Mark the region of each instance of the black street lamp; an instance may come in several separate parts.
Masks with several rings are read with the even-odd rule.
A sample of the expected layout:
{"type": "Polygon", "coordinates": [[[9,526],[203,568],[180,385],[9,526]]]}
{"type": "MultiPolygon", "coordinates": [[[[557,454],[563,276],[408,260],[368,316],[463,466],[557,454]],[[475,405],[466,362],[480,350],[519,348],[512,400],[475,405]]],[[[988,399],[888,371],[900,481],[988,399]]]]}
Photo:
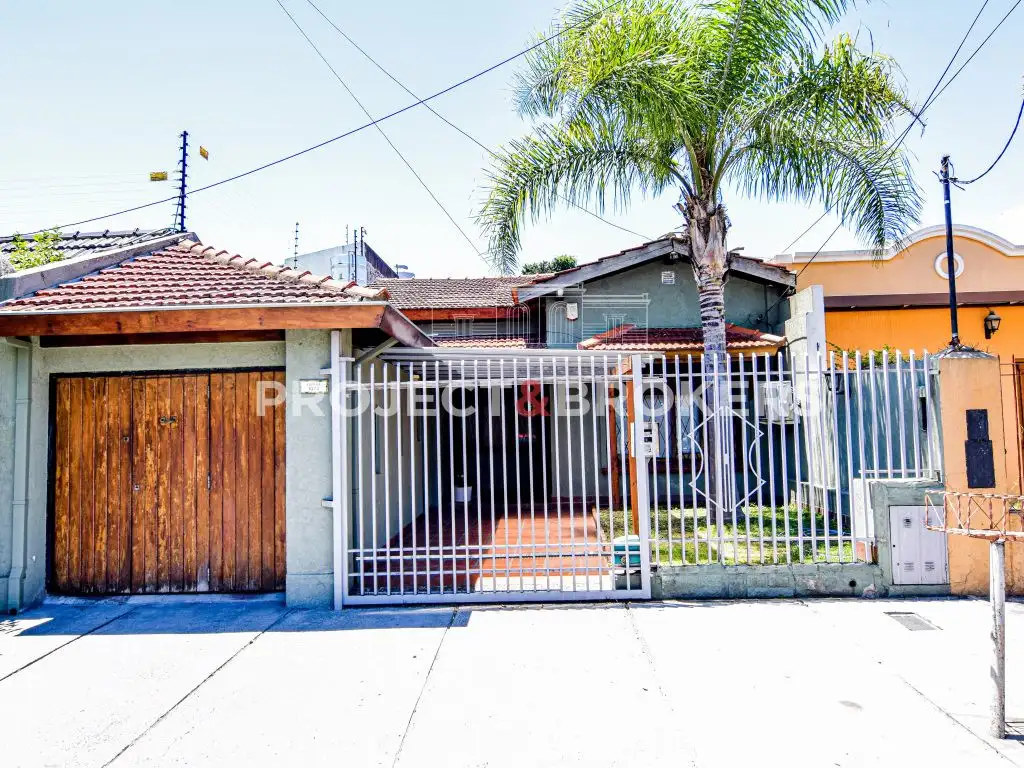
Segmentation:
{"type": "Polygon", "coordinates": [[[993,311],[991,309],[984,319],[985,338],[990,339],[999,329],[1001,321],[1001,317],[993,311]]]}

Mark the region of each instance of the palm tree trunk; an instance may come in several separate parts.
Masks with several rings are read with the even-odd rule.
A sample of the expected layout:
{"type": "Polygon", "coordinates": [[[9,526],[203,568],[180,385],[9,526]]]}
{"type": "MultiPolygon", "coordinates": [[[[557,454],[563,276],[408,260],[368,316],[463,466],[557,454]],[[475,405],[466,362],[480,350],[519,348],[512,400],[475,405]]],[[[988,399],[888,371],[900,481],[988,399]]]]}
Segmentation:
{"type": "Polygon", "coordinates": [[[705,491],[709,516],[714,515],[718,537],[723,536],[732,474],[730,406],[725,372],[727,350],[724,305],[724,287],[728,264],[726,237],[728,222],[722,205],[689,199],[686,204],[691,253],[700,307],[704,352],[702,366],[705,393],[704,402],[706,411],[704,420],[708,451],[704,458],[706,485],[705,491]]]}

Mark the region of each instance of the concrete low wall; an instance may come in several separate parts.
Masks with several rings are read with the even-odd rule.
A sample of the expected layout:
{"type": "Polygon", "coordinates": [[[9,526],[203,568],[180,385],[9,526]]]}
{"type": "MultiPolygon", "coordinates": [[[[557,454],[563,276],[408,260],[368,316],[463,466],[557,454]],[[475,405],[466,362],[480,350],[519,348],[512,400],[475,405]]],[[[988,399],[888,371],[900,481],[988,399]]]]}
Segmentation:
{"type": "Polygon", "coordinates": [[[652,596],[656,599],[679,598],[749,598],[831,596],[870,597],[887,594],[888,590],[880,566],[865,563],[831,564],[817,564],[748,566],[714,565],[660,567],[652,576],[652,596]]]}

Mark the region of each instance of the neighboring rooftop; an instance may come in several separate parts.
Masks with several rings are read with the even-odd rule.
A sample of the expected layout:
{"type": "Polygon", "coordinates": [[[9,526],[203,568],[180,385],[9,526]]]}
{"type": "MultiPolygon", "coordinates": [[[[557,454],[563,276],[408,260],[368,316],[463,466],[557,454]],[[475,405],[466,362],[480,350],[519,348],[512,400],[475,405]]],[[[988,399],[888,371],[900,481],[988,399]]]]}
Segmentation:
{"type": "MultiPolygon", "coordinates": [[[[701,328],[642,328],[627,323],[579,343],[578,348],[586,350],[645,351],[703,351],[703,332],[701,328]]],[[[767,347],[776,348],[786,342],[784,337],[728,323],[726,327],[726,347],[731,350],[758,349],[767,347]]]]}
{"type": "MultiPolygon", "coordinates": [[[[137,229],[133,230],[107,230],[100,232],[63,232],[61,238],[52,246],[61,253],[62,260],[86,254],[116,249],[157,239],[172,233],[173,229],[165,228],[156,230],[137,229]]],[[[8,256],[15,251],[15,241],[19,238],[24,241],[30,250],[34,250],[37,245],[32,235],[0,236],[0,254],[8,256]]]]}
{"type": "Polygon", "coordinates": [[[511,307],[519,303],[517,289],[548,275],[519,275],[517,276],[436,279],[428,278],[393,278],[377,280],[371,287],[383,288],[387,290],[391,302],[397,309],[445,309],[511,307]]]}
{"type": "Polygon", "coordinates": [[[363,288],[347,283],[238,255],[185,239],[160,250],[128,257],[124,261],[0,304],[0,314],[34,311],[75,311],[135,308],[288,305],[356,302],[362,299],[387,300],[386,291],[363,288]]]}

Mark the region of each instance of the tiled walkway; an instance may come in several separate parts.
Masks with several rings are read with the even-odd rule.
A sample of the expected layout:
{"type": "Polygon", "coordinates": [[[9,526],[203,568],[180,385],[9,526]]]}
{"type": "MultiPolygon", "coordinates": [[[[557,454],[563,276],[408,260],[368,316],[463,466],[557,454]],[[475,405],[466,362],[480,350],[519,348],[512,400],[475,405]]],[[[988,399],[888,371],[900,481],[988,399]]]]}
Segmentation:
{"type": "Polygon", "coordinates": [[[506,516],[496,511],[493,520],[489,509],[478,512],[475,504],[443,510],[432,509],[390,540],[390,553],[363,561],[361,573],[358,562],[352,575],[359,583],[362,594],[400,591],[407,593],[566,589],[587,590],[610,589],[612,576],[608,538],[600,530],[593,513],[576,502],[571,509],[567,500],[558,506],[512,509],[506,516]]]}

